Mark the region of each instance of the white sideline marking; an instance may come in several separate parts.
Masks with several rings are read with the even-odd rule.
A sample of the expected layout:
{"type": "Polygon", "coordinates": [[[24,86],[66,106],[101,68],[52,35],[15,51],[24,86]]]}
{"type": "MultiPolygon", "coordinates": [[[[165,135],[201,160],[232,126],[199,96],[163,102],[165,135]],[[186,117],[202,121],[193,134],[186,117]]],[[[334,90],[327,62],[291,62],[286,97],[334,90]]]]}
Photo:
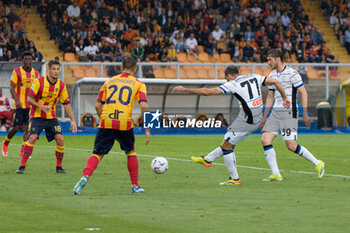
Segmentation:
{"type": "MultiPolygon", "coordinates": [[[[237,167],[250,169],[255,170],[271,171],[267,168],[254,167],[250,166],[237,165],[237,167]]],[[[286,172],[304,174],[315,174],[316,172],[299,171],[289,170],[279,170],[282,172],[286,172]]],[[[331,174],[325,173],[324,176],[334,177],[345,178],[350,178],[350,176],[341,175],[335,174],[331,174]]],[[[186,162],[192,162],[192,160],[183,159],[168,157],[164,157],[169,160],[170,160],[186,162]]],[[[72,148],[66,147],[65,149],[71,150],[82,151],[93,151],[90,149],[72,148]]],[[[141,154],[137,154],[137,156],[153,158],[158,156],[156,155],[151,155],[141,154]]],[[[35,147],[51,148],[55,148],[54,146],[36,145],[35,147]]],[[[125,154],[122,152],[114,152],[112,151],[108,153],[115,154],[125,154]]],[[[221,163],[212,163],[215,165],[225,166],[225,164],[221,163]]],[[[14,145],[19,145],[21,146],[23,144],[11,144],[14,145]]]]}

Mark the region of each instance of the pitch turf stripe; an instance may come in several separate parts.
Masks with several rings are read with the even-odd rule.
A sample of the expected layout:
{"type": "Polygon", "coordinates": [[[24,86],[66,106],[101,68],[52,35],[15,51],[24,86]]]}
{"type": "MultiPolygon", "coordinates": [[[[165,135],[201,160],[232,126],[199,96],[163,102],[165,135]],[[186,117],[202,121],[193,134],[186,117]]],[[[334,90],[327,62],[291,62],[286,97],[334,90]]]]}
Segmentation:
{"type": "MultiPolygon", "coordinates": [[[[266,168],[255,167],[249,166],[237,165],[237,167],[242,168],[250,169],[255,170],[270,171],[270,169],[266,168]]],[[[279,170],[282,172],[296,173],[303,174],[309,174],[313,175],[316,173],[314,172],[301,171],[285,170],[279,170]]],[[[350,176],[341,175],[335,174],[331,174],[325,173],[324,176],[333,177],[345,178],[349,178],[350,180],[350,176]]],[[[182,159],[169,157],[165,157],[166,159],[176,161],[188,162],[192,162],[192,160],[182,159]]],[[[68,150],[72,150],[89,152],[93,150],[77,148],[71,148],[67,147],[64,149],[68,150]]],[[[154,158],[162,155],[151,155],[141,154],[137,154],[137,156],[145,157],[154,158]]],[[[55,148],[54,146],[36,145],[35,147],[51,148],[55,148]]],[[[112,152],[114,151],[108,153],[115,154],[126,154],[122,152],[112,152]]],[[[227,165],[220,163],[213,163],[214,165],[225,166],[227,165]]],[[[22,145],[20,144],[11,144],[14,145],[22,145]]]]}

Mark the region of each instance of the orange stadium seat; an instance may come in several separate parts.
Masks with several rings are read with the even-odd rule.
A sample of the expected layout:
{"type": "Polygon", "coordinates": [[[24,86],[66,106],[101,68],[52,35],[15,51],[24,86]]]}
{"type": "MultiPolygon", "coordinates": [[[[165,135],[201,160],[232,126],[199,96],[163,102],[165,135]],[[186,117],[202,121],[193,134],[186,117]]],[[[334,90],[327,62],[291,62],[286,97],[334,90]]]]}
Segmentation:
{"type": "Polygon", "coordinates": [[[186,70],[185,70],[182,68],[180,68],[180,79],[184,79],[187,78],[187,74],[186,70]]]}
{"type": "Polygon", "coordinates": [[[65,53],[64,56],[64,61],[69,62],[77,62],[77,61],[76,57],[74,53],[65,53]]]}
{"type": "Polygon", "coordinates": [[[156,69],[155,71],[154,69],[154,74],[155,78],[164,78],[164,74],[163,69],[156,69]]]}
{"type": "Polygon", "coordinates": [[[204,69],[200,70],[198,70],[197,73],[199,79],[208,79],[212,78],[208,75],[208,70],[204,69]]]}
{"type": "Polygon", "coordinates": [[[85,75],[84,69],[77,69],[73,71],[74,78],[80,79],[78,78],[83,78],[85,75]]]}
{"type": "Polygon", "coordinates": [[[174,79],[176,78],[176,74],[175,70],[169,69],[165,69],[164,72],[164,78],[170,79],[174,79]]]}
{"type": "Polygon", "coordinates": [[[97,75],[96,74],[96,70],[92,68],[89,68],[85,69],[85,77],[96,77],[97,75]]]}
{"type": "Polygon", "coordinates": [[[220,60],[225,63],[229,63],[232,62],[232,61],[229,54],[225,53],[224,53],[220,55],[220,60]]]}
{"type": "Polygon", "coordinates": [[[204,63],[209,63],[210,61],[209,55],[207,53],[203,52],[202,51],[199,55],[199,60],[204,63]]]}
{"type": "Polygon", "coordinates": [[[181,62],[187,62],[187,54],[183,52],[182,52],[178,54],[177,57],[178,61],[181,62]]]}
{"type": "Polygon", "coordinates": [[[199,49],[200,53],[204,52],[204,46],[199,45],[198,48],[199,49]]]}
{"type": "Polygon", "coordinates": [[[186,73],[186,78],[191,79],[197,79],[198,78],[197,73],[197,71],[193,70],[187,70],[186,73]]]}

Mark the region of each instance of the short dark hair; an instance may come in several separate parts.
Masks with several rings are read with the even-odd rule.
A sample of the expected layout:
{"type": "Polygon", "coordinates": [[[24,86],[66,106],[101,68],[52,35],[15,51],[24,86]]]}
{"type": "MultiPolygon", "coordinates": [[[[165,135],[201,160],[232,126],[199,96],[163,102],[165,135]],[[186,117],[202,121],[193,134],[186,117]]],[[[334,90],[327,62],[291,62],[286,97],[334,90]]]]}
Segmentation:
{"type": "Polygon", "coordinates": [[[281,50],[279,49],[272,49],[268,51],[268,57],[277,58],[279,57],[281,60],[282,62],[283,60],[283,55],[281,50]]]}
{"type": "Polygon", "coordinates": [[[51,68],[53,64],[54,65],[59,65],[60,67],[60,62],[54,60],[50,60],[48,64],[48,67],[51,68]]]}
{"type": "Polygon", "coordinates": [[[238,67],[234,66],[235,65],[231,65],[227,67],[224,72],[225,74],[225,76],[230,75],[234,75],[239,74],[239,70],[238,67]]]}
{"type": "Polygon", "coordinates": [[[25,56],[30,56],[33,60],[33,57],[30,51],[24,51],[21,56],[21,59],[24,59],[25,56]]]}
{"type": "Polygon", "coordinates": [[[123,57],[122,61],[122,65],[123,69],[133,70],[137,65],[137,62],[135,58],[130,56],[127,56],[123,57]]]}

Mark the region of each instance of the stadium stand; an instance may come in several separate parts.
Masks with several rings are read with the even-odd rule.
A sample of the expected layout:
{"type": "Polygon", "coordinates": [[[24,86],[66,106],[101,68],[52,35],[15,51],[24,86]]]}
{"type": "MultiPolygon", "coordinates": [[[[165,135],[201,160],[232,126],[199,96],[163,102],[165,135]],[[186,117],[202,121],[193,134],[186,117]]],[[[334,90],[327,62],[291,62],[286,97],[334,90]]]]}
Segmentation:
{"type": "MultiPolygon", "coordinates": [[[[36,11],[45,22],[50,44],[40,45],[51,54],[64,54],[64,61],[71,62],[78,61],[77,53],[86,55],[92,61],[101,61],[102,53],[104,62],[113,61],[120,61],[122,54],[138,56],[135,51],[142,51],[144,62],[153,61],[172,61],[196,63],[201,62],[218,62],[222,63],[237,62],[266,62],[264,54],[268,48],[280,48],[283,52],[287,62],[338,62],[338,57],[341,62],[346,62],[348,58],[335,47],[327,32],[329,25],[320,24],[317,12],[321,12],[317,5],[305,0],[282,1],[278,3],[272,0],[252,1],[237,1],[225,0],[221,1],[203,0],[188,1],[172,0],[148,1],[144,0],[130,1],[117,1],[107,0],[103,1],[87,0],[81,1],[58,0],[54,1],[36,1],[36,11]],[[191,55],[189,50],[186,46],[186,42],[192,33],[198,44],[198,54],[191,55]],[[244,57],[243,52],[249,50],[251,55],[244,57]],[[82,39],[84,45],[78,43],[82,39]],[[111,53],[111,57],[104,56],[111,53]],[[252,54],[250,47],[254,50],[252,54]]],[[[339,24],[347,21],[348,6],[340,3],[326,7],[324,3],[329,1],[321,0],[320,4],[326,16],[336,14],[331,9],[339,10],[339,24]]],[[[345,31],[335,25],[341,37],[340,41],[345,41],[345,31]]],[[[27,14],[26,19],[32,20],[33,24],[39,23],[38,19],[28,18],[31,14],[27,14]]],[[[160,71],[156,71],[155,77],[165,77],[164,72],[160,75],[160,71]]],[[[189,77],[185,71],[179,77],[189,77]]],[[[192,73],[198,75],[192,78],[200,77],[198,71],[192,73]]],[[[40,42],[47,39],[42,35],[40,42]]],[[[312,67],[308,72],[315,74],[312,67]]],[[[41,31],[36,28],[31,33],[41,31]]],[[[90,76],[94,71],[88,71],[90,76]]],[[[172,77],[172,72],[166,72],[172,77]]]]}
{"type": "Polygon", "coordinates": [[[43,58],[42,54],[38,51],[34,43],[34,39],[28,37],[27,32],[29,25],[23,18],[27,13],[22,10],[18,10],[18,6],[11,2],[14,1],[0,1],[0,61],[18,61],[21,59],[20,57],[23,51],[31,51],[34,57],[33,61],[41,62],[43,58]]]}

